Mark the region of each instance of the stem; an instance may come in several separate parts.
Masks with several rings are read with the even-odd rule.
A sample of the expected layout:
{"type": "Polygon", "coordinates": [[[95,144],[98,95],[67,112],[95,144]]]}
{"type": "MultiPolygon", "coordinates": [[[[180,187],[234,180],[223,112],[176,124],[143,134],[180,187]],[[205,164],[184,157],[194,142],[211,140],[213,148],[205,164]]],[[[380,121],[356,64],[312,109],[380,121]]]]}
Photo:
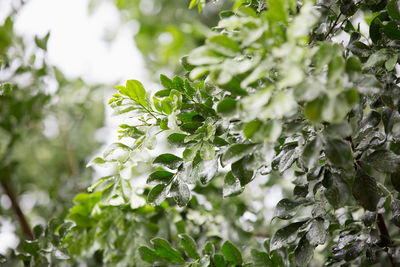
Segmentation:
{"type": "Polygon", "coordinates": [[[339,14],[334,22],[332,26],[327,33],[325,37],[325,39],[327,38],[332,31],[336,26],[342,14],[343,13],[339,13],[339,14]]]}
{"type": "MultiPolygon", "coordinates": [[[[390,242],[391,244],[392,242],[392,241],[386,226],[383,215],[382,214],[378,214],[377,220],[377,224],[381,235],[386,236],[390,242]]],[[[393,267],[395,267],[396,266],[393,260],[393,258],[391,254],[386,250],[387,253],[392,266],[393,267]]]]}
{"type": "Polygon", "coordinates": [[[9,198],[12,204],[12,208],[17,217],[22,230],[22,231],[28,240],[33,240],[34,236],[30,226],[24,214],[21,209],[14,191],[11,183],[3,179],[2,178],[1,183],[1,184],[5,192],[9,198]]]}

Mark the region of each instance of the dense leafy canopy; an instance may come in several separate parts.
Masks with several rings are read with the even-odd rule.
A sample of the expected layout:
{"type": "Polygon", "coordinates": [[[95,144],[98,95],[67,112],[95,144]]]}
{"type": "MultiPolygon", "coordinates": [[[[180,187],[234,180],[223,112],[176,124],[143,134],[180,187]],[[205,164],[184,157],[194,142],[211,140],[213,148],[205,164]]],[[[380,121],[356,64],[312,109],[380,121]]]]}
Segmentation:
{"type": "MultiPolygon", "coordinates": [[[[125,85],[116,86],[117,91],[108,102],[116,114],[125,119],[119,130],[120,140],[110,146],[89,164],[107,167],[108,174],[93,183],[88,192],[77,194],[65,222],[52,221],[46,229],[35,228],[35,240],[22,243],[23,259],[33,265],[49,263],[48,248],[55,248],[57,260],[69,259],[69,263],[84,261],[89,265],[105,264],[127,266],[293,266],[321,265],[394,266],[400,264],[400,248],[398,239],[400,222],[400,201],[397,196],[400,189],[400,89],[397,69],[400,29],[400,6],[398,1],[308,0],[300,1],[290,0],[242,1],[233,1],[231,10],[221,12],[219,22],[204,37],[204,41],[179,60],[185,72],[176,76],[160,75],[161,90],[148,90],[137,80],[128,80],[125,85]],[[283,187],[284,197],[277,203],[272,216],[267,217],[270,188],[283,187]]],[[[203,12],[207,1],[194,1],[188,4],[203,12]]],[[[174,1],[152,1],[152,3],[171,5],[174,1]]],[[[118,6],[125,8],[126,1],[117,1],[118,6]]]]}

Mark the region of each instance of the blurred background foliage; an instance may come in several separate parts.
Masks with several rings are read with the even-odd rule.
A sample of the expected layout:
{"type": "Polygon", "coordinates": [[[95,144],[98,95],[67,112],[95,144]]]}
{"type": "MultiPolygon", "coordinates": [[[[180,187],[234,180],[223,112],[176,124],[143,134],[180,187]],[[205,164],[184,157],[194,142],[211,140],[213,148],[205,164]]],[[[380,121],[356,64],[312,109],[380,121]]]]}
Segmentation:
{"type": "MultiPolygon", "coordinates": [[[[211,34],[211,28],[217,25],[219,18],[219,12],[231,8],[233,4],[233,0],[210,1],[206,4],[200,14],[196,8],[188,9],[189,5],[189,1],[175,0],[113,0],[116,6],[121,12],[122,17],[125,22],[136,23],[137,31],[134,37],[136,45],[141,52],[153,77],[157,80],[160,73],[175,74],[183,74],[183,69],[179,61],[181,57],[193,49],[203,44],[207,36],[211,34]]],[[[103,1],[110,1],[108,0],[91,0],[90,6],[94,9],[103,1]]]]}
{"type": "MultiPolygon", "coordinates": [[[[47,42],[51,34],[44,36],[37,36],[32,40],[16,35],[14,29],[14,21],[24,2],[14,1],[14,9],[0,25],[0,60],[1,64],[0,75],[0,179],[2,186],[0,212],[1,224],[11,220],[16,229],[16,233],[21,240],[33,238],[31,227],[37,224],[46,224],[52,217],[63,218],[72,205],[71,200],[78,192],[85,190],[92,178],[93,171],[86,168],[87,161],[101,145],[95,138],[95,131],[104,125],[104,104],[103,96],[104,86],[90,86],[84,83],[82,79],[67,79],[56,67],[49,65],[46,54],[47,42]]],[[[15,245],[10,238],[9,242],[11,246],[15,245]]]]}

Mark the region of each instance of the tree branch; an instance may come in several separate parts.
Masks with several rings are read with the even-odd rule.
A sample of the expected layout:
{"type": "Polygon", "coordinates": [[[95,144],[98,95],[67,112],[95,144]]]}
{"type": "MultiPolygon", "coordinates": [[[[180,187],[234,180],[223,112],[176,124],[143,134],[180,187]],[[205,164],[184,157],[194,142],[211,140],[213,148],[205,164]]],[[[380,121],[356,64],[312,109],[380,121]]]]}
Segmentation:
{"type": "MultiPolygon", "coordinates": [[[[382,214],[378,214],[377,220],[377,224],[381,235],[387,237],[390,242],[391,244],[392,242],[392,241],[386,226],[383,215],[382,214]]],[[[396,265],[394,262],[392,255],[386,250],[387,253],[392,266],[392,267],[396,267],[396,265]]]]}
{"type": "Polygon", "coordinates": [[[18,220],[21,227],[22,231],[28,240],[33,240],[34,236],[30,226],[24,214],[21,209],[14,191],[12,185],[9,181],[2,179],[1,180],[1,184],[5,192],[9,198],[12,204],[12,208],[17,217],[18,220]]]}

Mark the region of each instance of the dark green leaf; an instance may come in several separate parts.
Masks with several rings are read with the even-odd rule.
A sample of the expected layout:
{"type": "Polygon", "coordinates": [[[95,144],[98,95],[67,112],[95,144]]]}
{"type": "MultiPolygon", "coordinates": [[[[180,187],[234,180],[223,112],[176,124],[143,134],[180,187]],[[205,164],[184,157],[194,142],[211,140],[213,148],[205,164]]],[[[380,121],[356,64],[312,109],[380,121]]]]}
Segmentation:
{"type": "Polygon", "coordinates": [[[303,152],[301,157],[303,161],[305,166],[308,168],[312,168],[313,167],[318,163],[322,147],[322,143],[321,139],[317,136],[309,142],[304,146],[303,152]]]}
{"type": "Polygon", "coordinates": [[[165,200],[166,196],[166,188],[165,184],[159,184],[152,188],[147,197],[147,199],[150,204],[158,206],[159,205],[165,200]]]}
{"type": "Polygon", "coordinates": [[[252,167],[252,163],[254,160],[254,156],[250,157],[246,156],[236,162],[232,163],[231,168],[232,173],[234,177],[238,178],[242,187],[249,183],[254,177],[254,171],[250,168],[252,167]]]}
{"type": "Polygon", "coordinates": [[[304,225],[307,221],[301,221],[299,222],[295,222],[288,225],[282,228],[275,232],[270,243],[270,250],[275,250],[280,248],[295,241],[297,237],[298,231],[299,228],[304,225]]]}
{"type": "Polygon", "coordinates": [[[148,185],[149,184],[153,182],[159,183],[168,184],[174,175],[175,174],[164,170],[157,170],[151,174],[147,180],[148,185]]]}
{"type": "Polygon", "coordinates": [[[392,173],[391,176],[391,182],[394,188],[399,192],[400,192],[400,173],[392,173]]]}
{"type": "Polygon", "coordinates": [[[360,203],[364,208],[371,211],[375,211],[381,195],[381,193],[374,178],[368,175],[361,169],[357,171],[356,176],[353,183],[352,192],[354,196],[360,203]]]}
{"type": "Polygon", "coordinates": [[[400,21],[400,4],[398,0],[389,0],[389,1],[386,7],[388,13],[390,17],[394,20],[400,21]]]}
{"type": "Polygon", "coordinates": [[[325,195],[325,196],[330,204],[335,208],[340,208],[346,203],[350,197],[351,192],[350,191],[348,184],[338,175],[340,174],[333,173],[326,171],[324,175],[324,178],[322,182],[323,186],[326,188],[325,195]]]}
{"type": "Polygon", "coordinates": [[[352,166],[353,164],[353,157],[351,148],[349,143],[343,140],[339,139],[327,138],[327,139],[324,145],[325,151],[326,156],[330,162],[334,165],[339,167],[348,168],[352,166]]]}
{"type": "Polygon", "coordinates": [[[155,159],[153,162],[153,164],[161,164],[171,169],[177,169],[182,162],[182,160],[181,158],[169,153],[165,153],[167,154],[162,154],[155,158],[155,159]]]}
{"type": "Polygon", "coordinates": [[[306,235],[305,235],[300,239],[299,243],[295,249],[294,253],[295,259],[297,266],[307,266],[311,259],[312,259],[314,252],[314,246],[311,245],[306,237],[306,235]]]}
{"type": "Polygon", "coordinates": [[[302,205],[306,205],[311,204],[309,200],[304,199],[298,200],[291,200],[286,198],[279,201],[275,209],[275,212],[274,217],[277,217],[281,219],[291,219],[297,212],[302,205]]]}
{"type": "Polygon", "coordinates": [[[224,115],[228,115],[233,113],[236,109],[236,100],[235,100],[231,98],[225,98],[219,102],[217,106],[217,112],[222,114],[224,115]]]}
{"type": "Polygon", "coordinates": [[[389,150],[377,150],[369,154],[364,154],[361,159],[363,165],[366,164],[364,165],[370,166],[381,172],[395,172],[400,171],[400,156],[396,154],[389,150]]]}
{"type": "Polygon", "coordinates": [[[185,146],[185,142],[184,141],[185,139],[188,135],[183,134],[179,133],[173,133],[167,137],[168,142],[171,144],[178,146],[185,146]]]}

